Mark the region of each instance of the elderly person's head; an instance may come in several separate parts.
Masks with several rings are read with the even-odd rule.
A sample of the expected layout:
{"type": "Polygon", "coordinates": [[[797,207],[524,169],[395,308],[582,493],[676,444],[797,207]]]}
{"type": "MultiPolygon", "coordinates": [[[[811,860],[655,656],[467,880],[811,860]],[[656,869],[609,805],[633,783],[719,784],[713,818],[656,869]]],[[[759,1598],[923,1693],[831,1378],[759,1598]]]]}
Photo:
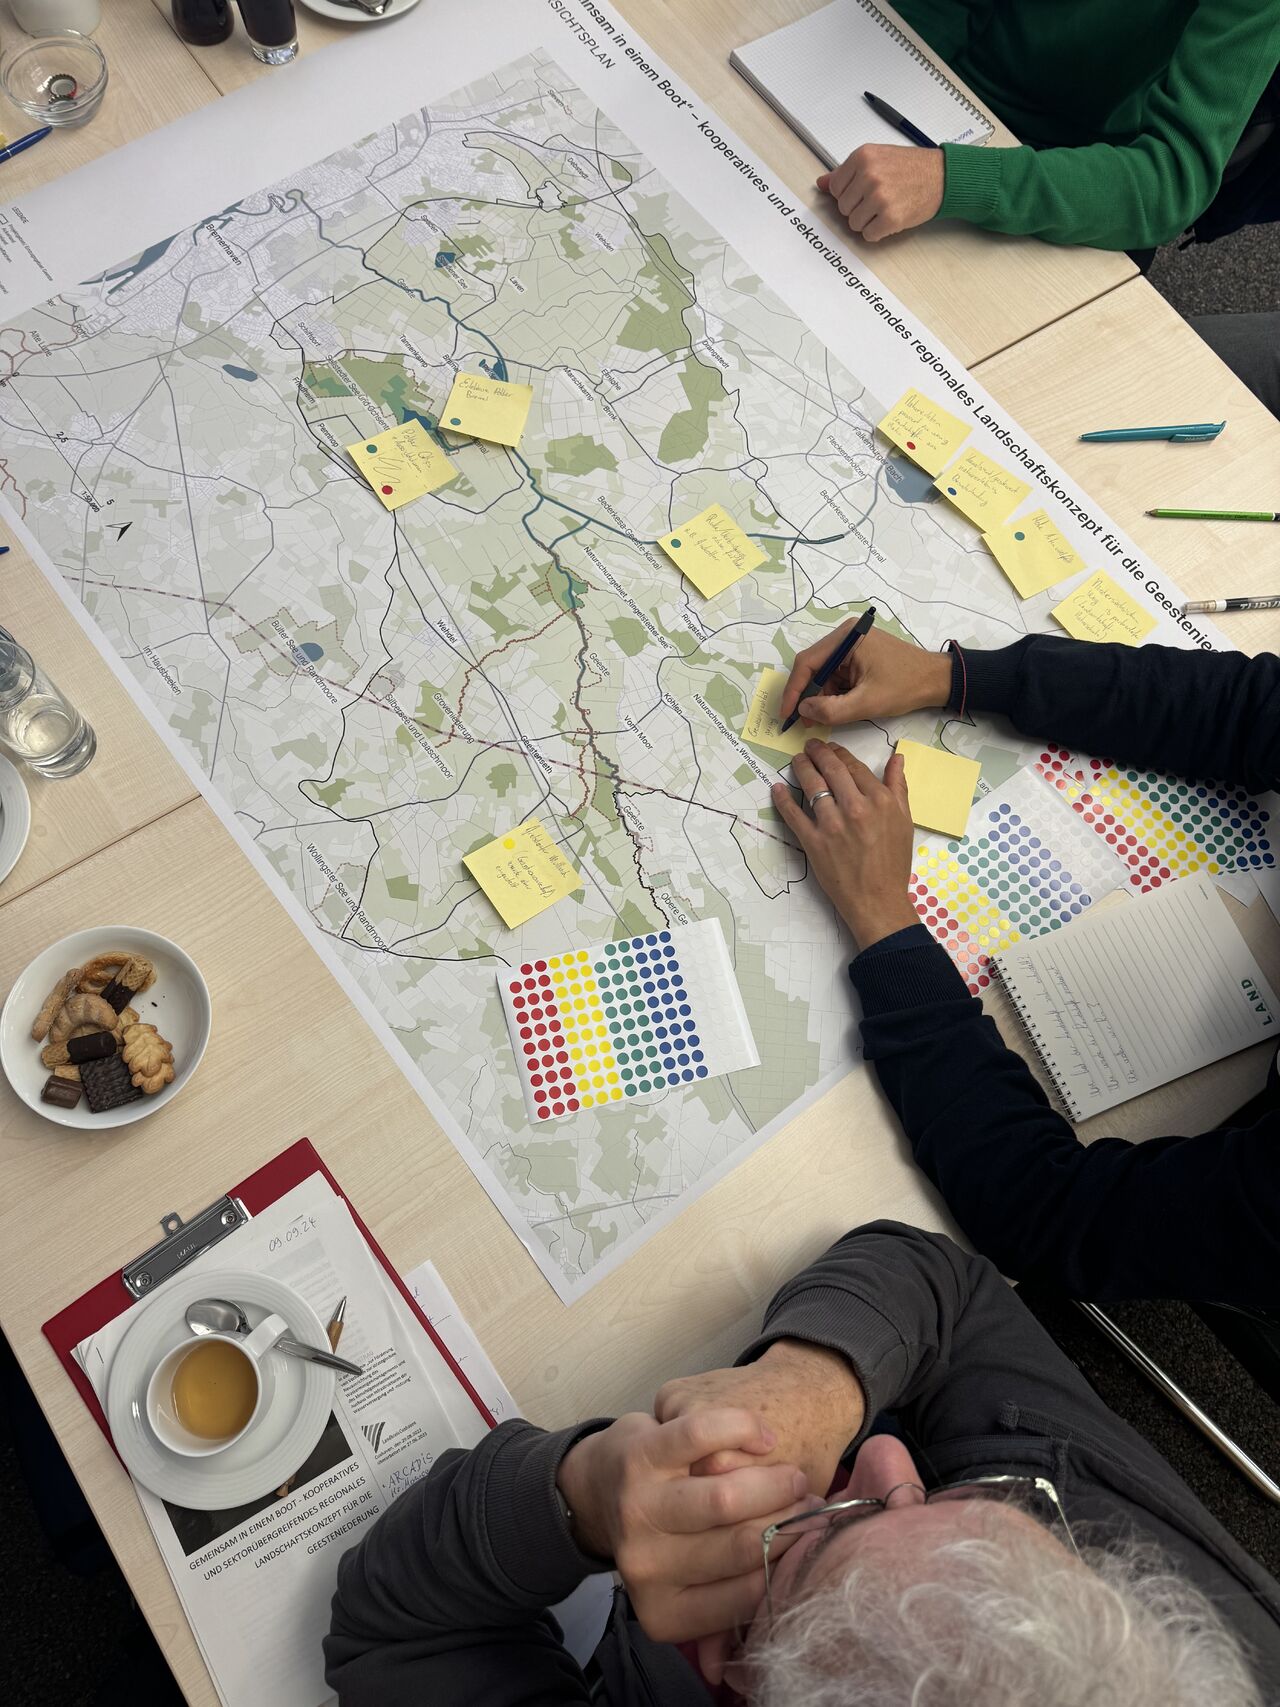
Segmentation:
{"type": "Polygon", "coordinates": [[[1239,1644],[1204,1597],[1141,1547],[1078,1550],[1055,1517],[1052,1499],[1026,1486],[1010,1501],[1010,1484],[966,1484],[926,1500],[919,1471],[905,1447],[891,1436],[872,1436],[860,1448],[844,1500],[867,1499],[885,1503],[797,1520],[785,1531],[791,1544],[771,1571],[770,1604],[755,1621],[738,1683],[755,1707],[1182,1707],[1262,1707],[1239,1644]]]}

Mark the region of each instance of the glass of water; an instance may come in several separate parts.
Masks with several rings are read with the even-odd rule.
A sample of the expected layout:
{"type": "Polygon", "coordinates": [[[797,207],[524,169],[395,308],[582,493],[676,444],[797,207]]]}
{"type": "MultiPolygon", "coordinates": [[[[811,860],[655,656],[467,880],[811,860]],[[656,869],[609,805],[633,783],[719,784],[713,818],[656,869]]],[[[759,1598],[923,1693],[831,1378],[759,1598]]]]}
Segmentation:
{"type": "Polygon", "coordinates": [[[96,736],[79,711],[67,699],[26,650],[9,632],[0,626],[0,751],[26,763],[39,775],[53,780],[74,776],[88,765],[96,752],[96,736]]]}

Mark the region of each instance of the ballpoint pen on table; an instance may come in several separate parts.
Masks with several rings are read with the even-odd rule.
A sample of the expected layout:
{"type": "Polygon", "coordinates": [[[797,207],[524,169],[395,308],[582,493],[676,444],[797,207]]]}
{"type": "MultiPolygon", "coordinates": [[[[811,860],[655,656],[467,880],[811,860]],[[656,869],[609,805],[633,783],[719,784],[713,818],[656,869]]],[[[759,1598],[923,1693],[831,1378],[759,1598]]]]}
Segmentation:
{"type": "Polygon", "coordinates": [[[0,148],[0,163],[8,160],[52,134],[52,127],[45,126],[19,138],[12,143],[0,148]]]}
{"type": "Polygon", "coordinates": [[[937,144],[909,120],[887,102],[867,90],[864,94],[864,99],[880,117],[918,146],[929,148],[937,148],[937,144]]]}
{"type": "Polygon", "coordinates": [[[1158,426],[1097,430],[1080,434],[1081,442],[1118,442],[1160,440],[1178,443],[1185,442],[1202,442],[1216,438],[1225,428],[1225,420],[1217,423],[1192,423],[1158,426]]]}
{"type": "Polygon", "coordinates": [[[1183,614],[1210,614],[1246,610],[1260,610],[1280,608],[1280,594],[1254,597],[1247,596],[1187,602],[1182,607],[1183,614]]]}
{"type": "MultiPolygon", "coordinates": [[[[344,1326],[347,1295],[343,1295],[335,1309],[327,1327],[326,1332],[331,1351],[336,1353],[344,1326]]],[[[285,1498],[292,1489],[297,1479],[297,1473],[275,1490],[275,1498],[285,1498]]]]}
{"type": "Polygon", "coordinates": [[[1181,519],[1269,521],[1280,521],[1280,511],[1257,511],[1156,507],[1145,512],[1149,516],[1158,518],[1181,519]]]}
{"type": "MultiPolygon", "coordinates": [[[[869,606],[850,632],[839,644],[824,665],[820,667],[809,683],[804,697],[808,697],[823,687],[873,625],[876,613],[875,606],[869,606]]],[[[800,719],[799,707],[781,725],[781,732],[786,732],[800,719]]]]}

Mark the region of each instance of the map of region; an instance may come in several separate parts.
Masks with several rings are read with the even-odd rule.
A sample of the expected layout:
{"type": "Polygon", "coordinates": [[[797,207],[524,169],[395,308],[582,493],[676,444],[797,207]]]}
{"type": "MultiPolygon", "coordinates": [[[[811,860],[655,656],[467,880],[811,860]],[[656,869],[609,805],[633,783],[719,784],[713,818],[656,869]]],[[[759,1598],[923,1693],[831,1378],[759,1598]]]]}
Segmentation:
{"type": "MultiPolygon", "coordinates": [[[[850,946],[768,801],[783,758],[740,737],[758,678],[870,600],[882,626],[924,644],[1006,645],[1026,631],[1027,614],[970,527],[872,429],[893,398],[873,398],[546,55],[521,60],[115,266],[0,330],[0,489],[112,642],[156,714],[182,740],[257,852],[290,889],[418,1068],[420,1090],[565,1297],[857,1060],[855,1016],[844,972],[850,946]],[[761,1057],[760,1067],[537,1128],[526,1115],[495,977],[533,955],[711,918],[720,921],[761,1057]],[[536,814],[586,886],[519,930],[508,932],[462,863],[465,854],[536,814]],[[448,451],[459,478],[392,515],[360,477],[343,447],[414,418],[448,451]],[[655,541],[712,503],[722,504],[767,556],[760,568],[709,601],[682,579],[655,541]],[[458,439],[437,418],[458,370],[533,385],[535,401],[518,449],[458,439]]],[[[909,732],[981,759],[988,788],[1004,782],[1025,756],[962,723],[916,717],[909,732]]],[[[879,770],[901,729],[864,727],[847,742],[879,770]]]]}

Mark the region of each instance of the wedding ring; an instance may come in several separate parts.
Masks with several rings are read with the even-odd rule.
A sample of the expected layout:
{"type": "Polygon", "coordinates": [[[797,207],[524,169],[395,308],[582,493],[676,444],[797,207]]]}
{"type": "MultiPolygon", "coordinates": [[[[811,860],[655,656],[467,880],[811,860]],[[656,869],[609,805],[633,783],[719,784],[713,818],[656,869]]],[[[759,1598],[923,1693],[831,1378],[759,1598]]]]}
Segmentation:
{"type": "Polygon", "coordinates": [[[811,814],[817,802],[824,798],[834,798],[831,790],[821,790],[809,797],[806,803],[811,814]]]}

